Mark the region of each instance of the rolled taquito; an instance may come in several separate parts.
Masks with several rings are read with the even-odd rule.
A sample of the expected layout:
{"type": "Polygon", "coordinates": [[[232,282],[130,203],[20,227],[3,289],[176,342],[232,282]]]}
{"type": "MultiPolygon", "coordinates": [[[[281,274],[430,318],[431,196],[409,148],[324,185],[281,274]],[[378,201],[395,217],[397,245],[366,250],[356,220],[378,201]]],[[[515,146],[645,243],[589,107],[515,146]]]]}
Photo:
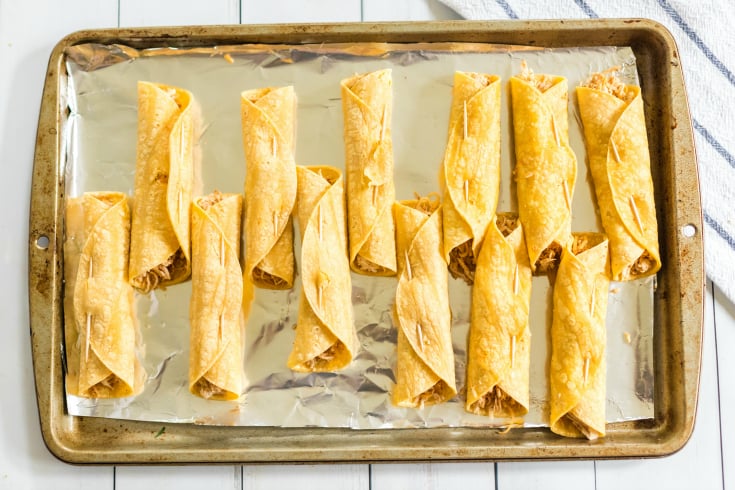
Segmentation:
{"type": "Polygon", "coordinates": [[[661,268],[657,230],[657,223],[644,111],[640,87],[623,84],[613,71],[595,73],[581,86],[576,89],[581,119],[584,127],[585,142],[603,226],[610,242],[611,274],[613,280],[622,281],[655,274],[661,268]]]}
{"type": "Polygon", "coordinates": [[[478,414],[504,418],[517,417],[527,414],[529,406],[530,334],[529,323],[529,310],[532,275],[522,228],[516,214],[501,213],[490,224],[479,254],[472,293],[471,316],[468,350],[466,410],[478,414]]]}
{"type": "Polygon", "coordinates": [[[69,393],[86,398],[115,398],[135,395],[143,389],[145,374],[136,354],[137,325],[133,313],[133,290],[128,281],[130,214],[126,195],[114,192],[85,193],[82,197],[67,200],[66,209],[65,276],[65,332],[67,369],[66,386],[69,393]]]}
{"type": "Polygon", "coordinates": [[[326,166],[297,166],[298,181],[297,216],[302,238],[301,255],[301,274],[302,286],[294,344],[287,363],[290,369],[301,372],[334,371],[346,367],[356,354],[359,344],[355,331],[351,298],[351,281],[347,247],[347,235],[345,221],[344,185],[341,172],[337,168],[326,166]]]}
{"type": "Polygon", "coordinates": [[[442,206],[443,224],[443,251],[451,274],[472,284],[476,260],[485,233],[494,216],[498,200],[500,176],[500,80],[498,76],[476,73],[455,72],[448,140],[440,175],[441,185],[443,192],[442,206]]]}
{"type": "Polygon", "coordinates": [[[195,199],[192,208],[192,290],[190,304],[190,333],[189,388],[190,392],[203,398],[217,400],[235,400],[241,395],[243,380],[243,326],[241,308],[243,293],[243,279],[239,259],[242,200],[241,194],[224,194],[216,191],[209,195],[195,199]]]}
{"type": "Polygon", "coordinates": [[[292,214],[296,198],[297,181],[294,158],[294,143],[296,98],[293,86],[265,88],[245,91],[241,95],[241,113],[243,142],[246,161],[245,194],[245,280],[258,287],[272,289],[288,289],[293,286],[294,268],[292,214]]]}
{"type": "Polygon", "coordinates": [[[392,403],[401,407],[421,407],[446,401],[456,395],[453,348],[450,330],[451,322],[448,293],[448,273],[442,250],[441,209],[438,200],[423,199],[396,202],[394,207],[397,235],[397,249],[399,269],[395,303],[394,320],[397,330],[397,357],[395,369],[395,386],[392,393],[392,403]]]}
{"type": "Polygon", "coordinates": [[[571,225],[571,208],[577,170],[576,158],[569,145],[567,105],[567,80],[559,76],[536,74],[524,66],[522,73],[510,79],[516,162],[514,171],[516,183],[519,215],[523,227],[532,270],[543,274],[557,267],[563,248],[570,239],[571,225]]]}
{"type": "Polygon", "coordinates": [[[137,153],[130,248],[129,279],[134,287],[144,293],[158,287],[163,287],[186,280],[190,275],[190,206],[192,194],[194,165],[193,151],[194,133],[193,99],[190,92],[177,87],[147,82],[138,82],[138,120],[137,153]]]}
{"type": "Polygon", "coordinates": [[[392,104],[392,85],[391,70],[387,69],[358,75],[342,80],[341,84],[344,124],[344,135],[350,267],[356,272],[370,275],[389,276],[396,274],[395,228],[391,207],[395,198],[393,167],[393,148],[391,130],[392,104]]]}
{"type": "Polygon", "coordinates": [[[606,336],[605,325],[609,284],[608,243],[606,236],[598,233],[575,233],[573,239],[563,252],[553,288],[553,318],[551,332],[550,397],[550,427],[553,432],[568,437],[583,437],[594,439],[605,435],[606,374],[605,354],[606,336]]]}

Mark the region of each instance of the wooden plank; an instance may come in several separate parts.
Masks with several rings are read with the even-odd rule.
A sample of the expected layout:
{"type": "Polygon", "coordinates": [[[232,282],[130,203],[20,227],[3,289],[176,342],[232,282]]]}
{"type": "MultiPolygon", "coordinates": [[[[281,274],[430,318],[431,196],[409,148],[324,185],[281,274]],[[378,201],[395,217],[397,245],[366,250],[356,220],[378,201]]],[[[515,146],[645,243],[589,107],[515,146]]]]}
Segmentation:
{"type": "Polygon", "coordinates": [[[625,488],[679,488],[683,489],[696,488],[719,489],[723,487],[722,478],[722,459],[720,445],[720,431],[717,383],[717,371],[714,329],[713,295],[710,282],[708,282],[705,304],[704,335],[702,367],[700,386],[699,401],[694,432],[689,442],[681,451],[667,458],[648,460],[602,461],[597,463],[597,490],[625,488]]]}
{"type": "Polygon", "coordinates": [[[433,463],[429,464],[372,464],[371,490],[400,490],[410,488],[420,488],[430,490],[440,490],[454,488],[460,483],[464,488],[481,489],[495,488],[495,469],[493,463],[433,463]]]}
{"type": "Polygon", "coordinates": [[[541,488],[550,490],[595,489],[595,473],[594,462],[588,461],[564,461],[562,462],[531,462],[509,463],[498,463],[497,489],[502,490],[518,488],[541,488]]]}
{"type": "Polygon", "coordinates": [[[268,490],[280,488],[297,488],[301,490],[327,490],[331,489],[348,490],[366,490],[370,488],[370,478],[368,465],[292,465],[270,466],[243,466],[243,490],[268,490]]]}
{"type": "Polygon", "coordinates": [[[55,44],[66,34],[82,28],[115,27],[117,17],[117,0],[77,0],[66,2],[42,0],[31,3],[0,0],[0,127],[0,202],[4,210],[15,210],[3,216],[0,269],[3,279],[1,290],[4,330],[3,341],[0,347],[0,392],[3,398],[0,407],[0,488],[105,489],[113,489],[113,469],[109,467],[73,467],[57,461],[45,448],[40,434],[28,332],[27,255],[28,220],[27,207],[30,200],[30,183],[39,105],[49,56],[55,44]]]}
{"type": "Polygon", "coordinates": [[[714,292],[714,314],[717,350],[719,398],[723,471],[723,487],[729,489],[735,488],[735,440],[735,420],[732,415],[735,408],[735,384],[732,380],[735,372],[735,358],[732,354],[732,350],[735,345],[735,305],[728,300],[716,286],[714,292]]]}
{"type": "Polygon", "coordinates": [[[363,21],[377,21],[438,20],[436,19],[446,20],[461,19],[462,17],[451,9],[437,0],[410,0],[397,2],[393,0],[365,0],[363,6],[363,21]]]}
{"type": "Polygon", "coordinates": [[[210,0],[206,1],[188,0],[157,0],[153,2],[146,0],[120,0],[120,27],[153,26],[195,25],[234,24],[239,23],[240,15],[240,0],[210,0]]]}
{"type": "Polygon", "coordinates": [[[213,489],[241,489],[241,466],[170,466],[166,467],[152,466],[124,466],[116,468],[115,490],[188,490],[213,489]]]}
{"type": "Polygon", "coordinates": [[[300,0],[270,0],[266,1],[254,0],[242,0],[242,23],[303,23],[326,22],[356,22],[361,20],[361,0],[322,0],[307,2],[300,0]]]}

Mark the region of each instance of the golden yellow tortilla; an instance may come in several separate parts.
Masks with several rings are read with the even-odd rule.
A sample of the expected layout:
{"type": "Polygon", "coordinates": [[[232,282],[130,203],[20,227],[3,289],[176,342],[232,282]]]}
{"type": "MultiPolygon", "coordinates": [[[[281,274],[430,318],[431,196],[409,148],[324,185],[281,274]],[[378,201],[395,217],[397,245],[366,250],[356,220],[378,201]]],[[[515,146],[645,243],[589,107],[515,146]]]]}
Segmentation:
{"type": "Polygon", "coordinates": [[[302,238],[301,255],[301,270],[302,288],[294,344],[287,363],[290,369],[301,372],[317,372],[338,370],[348,365],[356,353],[359,345],[355,331],[351,298],[351,281],[347,245],[347,235],[345,221],[344,186],[341,172],[337,168],[326,166],[297,166],[298,194],[296,209],[302,238]]]}
{"type": "Polygon", "coordinates": [[[657,223],[644,111],[640,87],[622,84],[612,71],[594,74],[586,84],[576,89],[580,112],[584,128],[585,141],[602,221],[610,242],[612,279],[620,281],[629,280],[654,274],[661,268],[657,230],[657,223]]]}
{"type": "Polygon", "coordinates": [[[391,131],[392,103],[392,85],[391,70],[387,69],[358,75],[342,80],[341,87],[344,122],[344,134],[350,267],[356,272],[369,275],[390,276],[396,274],[395,228],[391,207],[395,198],[393,167],[393,151],[391,131]]]}
{"type": "Polygon", "coordinates": [[[156,288],[175,284],[186,280],[190,274],[190,206],[192,194],[194,164],[193,160],[194,120],[192,113],[193,98],[190,92],[176,87],[146,82],[138,82],[138,130],[137,153],[130,248],[129,276],[131,284],[137,289],[144,293],[156,288]]]}
{"type": "Polygon", "coordinates": [[[443,245],[444,257],[454,277],[461,277],[471,285],[474,279],[475,262],[486,231],[495,213],[498,199],[500,178],[500,123],[501,85],[499,76],[475,73],[455,72],[448,141],[442,166],[440,179],[443,190],[443,245]]]}
{"type": "Polygon", "coordinates": [[[605,435],[606,375],[605,353],[606,337],[605,323],[609,289],[608,244],[606,235],[596,233],[575,233],[571,244],[564,249],[553,289],[553,319],[551,331],[550,400],[550,427],[553,432],[566,437],[583,437],[594,439],[605,435]]]}
{"type": "Polygon", "coordinates": [[[571,225],[571,207],[577,169],[576,157],[570,147],[568,138],[567,81],[564,77],[545,75],[535,75],[527,68],[522,73],[510,79],[516,160],[515,172],[519,214],[524,230],[532,271],[542,273],[553,270],[558,264],[562,249],[570,239],[571,225]]]}
{"type": "Polygon", "coordinates": [[[264,88],[246,91],[241,93],[241,113],[243,142],[246,161],[245,196],[245,275],[246,287],[251,283],[258,287],[270,289],[290,289],[293,285],[294,270],[292,213],[295,204],[297,183],[294,155],[296,96],[292,86],[264,88]]]}
{"type": "Polygon", "coordinates": [[[132,396],[142,391],[146,375],[136,355],[137,326],[133,314],[133,288],[129,285],[127,274],[130,225],[130,214],[126,194],[112,192],[85,193],[82,197],[67,200],[66,211],[65,272],[65,332],[67,371],[66,384],[68,393],[87,398],[115,398],[132,396]]]}
{"type": "Polygon", "coordinates": [[[466,410],[478,414],[504,418],[523,416],[529,411],[530,332],[528,323],[532,275],[522,228],[516,214],[502,213],[489,226],[478,258],[472,295],[471,317],[468,350],[466,410]]]}
{"type": "Polygon", "coordinates": [[[190,327],[189,392],[206,399],[221,400],[236,400],[242,392],[243,374],[243,325],[241,313],[241,306],[243,295],[243,278],[239,260],[242,199],[241,194],[223,194],[216,191],[210,195],[196,199],[192,206],[192,291],[190,303],[190,327]]]}
{"type": "Polygon", "coordinates": [[[438,202],[425,198],[417,200],[396,202],[393,207],[397,232],[397,250],[399,267],[395,306],[395,322],[398,332],[395,374],[396,383],[392,395],[392,403],[401,407],[421,407],[446,401],[456,395],[453,348],[450,329],[451,321],[448,293],[448,273],[442,252],[441,223],[441,208],[438,202]]]}

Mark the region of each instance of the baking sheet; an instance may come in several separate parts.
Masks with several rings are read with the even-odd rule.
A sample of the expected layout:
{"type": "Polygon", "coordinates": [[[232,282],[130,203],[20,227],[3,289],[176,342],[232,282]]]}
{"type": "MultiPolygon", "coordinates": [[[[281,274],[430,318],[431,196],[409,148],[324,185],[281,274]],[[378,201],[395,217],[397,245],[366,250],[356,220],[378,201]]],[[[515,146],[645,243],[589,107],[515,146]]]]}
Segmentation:
{"type": "MultiPolygon", "coordinates": [[[[398,200],[438,191],[437,172],[444,152],[454,70],[475,71],[499,74],[505,83],[525,59],[536,72],[566,75],[572,89],[592,72],[620,64],[627,82],[636,82],[635,61],[629,48],[592,48],[536,50],[496,47],[478,51],[477,46],[400,46],[349,52],[315,47],[214,50],[156,50],[155,56],[119,56],[114,64],[87,72],[69,59],[67,101],[70,112],[65,128],[67,197],[93,190],[115,190],[132,194],[137,119],[136,80],[148,80],[181,86],[192,91],[200,105],[205,129],[200,144],[202,160],[202,191],[242,192],[244,161],[240,131],[239,94],[242,90],[270,85],[294,84],[299,100],[296,162],[303,165],[328,164],[343,168],[342,119],[339,80],[353,74],[388,67],[393,68],[394,104],[393,131],[398,200]]],[[[336,373],[302,375],[289,371],[284,364],[291,346],[300,284],[288,292],[258,291],[247,326],[245,370],[249,386],[239,403],[204,401],[187,393],[190,282],[136,298],[136,307],[143,339],[143,359],[149,378],[143,395],[123,401],[89,400],[66,396],[69,414],[171,422],[302,427],[309,426],[368,428],[502,425],[508,422],[465,413],[460,399],[421,410],[392,408],[388,394],[393,381],[395,333],[389,316],[396,280],[352,275],[356,325],[363,348],[349,369],[336,373]]],[[[653,279],[612,284],[608,312],[608,421],[653,418],[653,364],[652,359],[653,279]]],[[[534,278],[530,321],[532,333],[531,411],[525,420],[528,425],[545,425],[551,294],[547,277],[534,278]]],[[[573,202],[573,231],[602,230],[593,205],[593,191],[585,162],[581,130],[574,104],[570,104],[570,142],[578,158],[578,177],[573,202]]],[[[451,279],[450,290],[458,388],[463,388],[470,291],[463,282],[451,279]]],[[[515,209],[511,178],[512,148],[508,91],[504,89],[502,114],[502,178],[498,211],[515,209]]]]}

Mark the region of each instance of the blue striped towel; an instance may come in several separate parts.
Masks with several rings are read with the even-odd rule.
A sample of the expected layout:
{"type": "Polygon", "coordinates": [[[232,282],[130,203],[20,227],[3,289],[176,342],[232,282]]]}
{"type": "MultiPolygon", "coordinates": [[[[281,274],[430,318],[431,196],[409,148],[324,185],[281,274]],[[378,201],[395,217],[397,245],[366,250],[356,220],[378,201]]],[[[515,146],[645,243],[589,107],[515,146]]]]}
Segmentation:
{"type": "Polygon", "coordinates": [[[624,2],[600,0],[440,0],[465,18],[472,19],[525,19],[641,17],[655,20],[666,26],[673,34],[678,44],[688,92],[697,150],[703,207],[705,250],[705,263],[707,275],[735,304],[735,140],[732,136],[735,125],[735,38],[731,30],[735,22],[735,10],[730,0],[636,0],[624,2]]]}

